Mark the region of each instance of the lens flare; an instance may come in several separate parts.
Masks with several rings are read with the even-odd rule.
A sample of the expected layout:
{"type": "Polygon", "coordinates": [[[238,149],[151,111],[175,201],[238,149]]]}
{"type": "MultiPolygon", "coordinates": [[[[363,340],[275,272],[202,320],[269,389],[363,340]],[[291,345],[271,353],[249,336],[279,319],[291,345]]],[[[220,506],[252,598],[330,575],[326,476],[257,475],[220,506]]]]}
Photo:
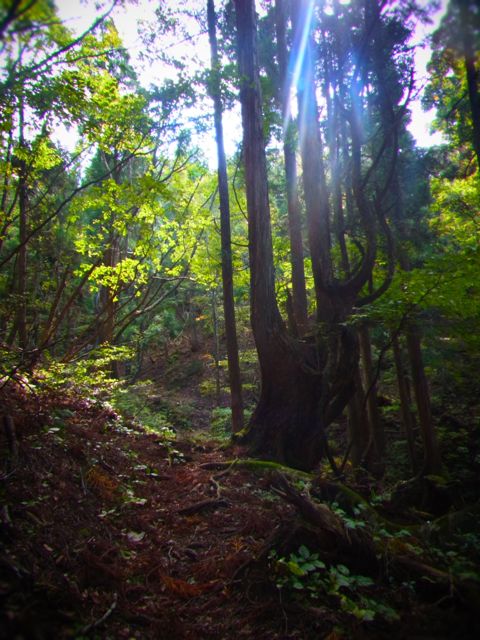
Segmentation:
{"type": "Polygon", "coordinates": [[[303,80],[303,73],[306,49],[313,19],[314,7],[314,0],[309,0],[303,3],[303,8],[299,17],[293,45],[289,61],[289,72],[290,84],[286,93],[287,99],[287,103],[283,125],[284,131],[287,131],[292,115],[292,108],[291,103],[293,94],[297,91],[303,80]]]}

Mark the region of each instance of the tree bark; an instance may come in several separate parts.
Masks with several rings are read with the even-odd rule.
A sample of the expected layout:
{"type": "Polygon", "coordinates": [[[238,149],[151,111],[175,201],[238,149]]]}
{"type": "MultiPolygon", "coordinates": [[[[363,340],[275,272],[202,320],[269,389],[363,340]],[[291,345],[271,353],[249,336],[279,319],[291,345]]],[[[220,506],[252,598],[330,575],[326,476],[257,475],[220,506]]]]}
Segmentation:
{"type": "Polygon", "coordinates": [[[235,0],[237,27],[239,68],[241,83],[240,95],[242,111],[243,140],[249,231],[251,322],[259,359],[261,375],[261,389],[260,398],[251,420],[246,440],[251,446],[252,453],[261,454],[300,468],[312,468],[321,459],[325,426],[341,413],[352,392],[351,374],[357,353],[351,334],[345,327],[333,327],[326,336],[310,341],[298,341],[288,336],[276,302],[266,163],[263,134],[261,93],[258,74],[255,7],[253,0],[235,0]]]}
{"type": "Polygon", "coordinates": [[[370,334],[368,328],[364,325],[359,328],[360,351],[363,367],[367,397],[366,402],[369,430],[369,442],[367,450],[364,457],[364,462],[369,470],[375,475],[382,475],[383,471],[385,447],[385,437],[377,400],[377,391],[372,356],[370,334]]]}
{"type": "Polygon", "coordinates": [[[224,147],[222,113],[222,106],[219,75],[219,60],[216,33],[216,20],[214,0],[207,0],[207,7],[209,38],[210,43],[212,75],[210,86],[210,91],[214,104],[214,118],[218,164],[218,183],[220,206],[221,253],[224,316],[230,391],[232,418],[232,430],[235,434],[243,428],[243,404],[236,324],[234,300],[230,216],[230,210],[228,188],[227,165],[224,147]]]}
{"type": "Polygon", "coordinates": [[[290,103],[291,77],[288,73],[286,35],[285,0],[276,0],[275,9],[277,45],[277,53],[280,79],[282,87],[281,96],[284,139],[283,146],[287,199],[288,220],[290,244],[290,255],[292,270],[292,302],[293,316],[299,335],[303,335],[308,327],[308,314],[304,264],[302,232],[301,211],[297,185],[297,165],[294,138],[294,124],[290,114],[290,103]]]}
{"type": "Polygon", "coordinates": [[[319,322],[328,322],[335,319],[335,311],[332,306],[332,298],[326,294],[327,287],[332,284],[333,273],[331,255],[330,224],[330,210],[323,157],[323,145],[320,132],[318,116],[318,108],[315,90],[316,89],[310,19],[312,15],[307,0],[303,0],[297,3],[292,15],[297,46],[306,35],[303,64],[297,89],[298,100],[300,148],[302,163],[302,173],[306,210],[309,246],[311,258],[317,305],[317,318],[319,322]]]}
{"type": "Polygon", "coordinates": [[[400,343],[396,336],[392,336],[392,342],[397,379],[397,383],[400,399],[400,409],[401,419],[407,442],[408,450],[413,474],[417,474],[418,468],[415,452],[415,419],[411,407],[411,396],[409,382],[406,376],[400,343]]]}
{"type": "Polygon", "coordinates": [[[359,368],[357,364],[354,375],[355,392],[348,404],[348,424],[349,446],[349,456],[353,467],[360,467],[363,462],[364,455],[368,447],[369,441],[369,428],[364,399],[364,391],[359,368]]]}
{"type": "MultiPolygon", "coordinates": [[[[221,390],[220,367],[220,345],[218,327],[218,319],[216,295],[216,291],[212,290],[211,294],[212,314],[213,327],[214,347],[215,380],[215,392],[216,406],[219,407],[221,400],[221,390]]],[[[233,421],[233,414],[232,416],[232,423],[233,421]]]]}
{"type": "Polygon", "coordinates": [[[22,358],[25,359],[25,352],[27,348],[27,304],[26,297],[27,293],[26,289],[27,281],[27,236],[28,232],[27,195],[27,174],[26,163],[23,158],[20,162],[19,193],[19,243],[20,247],[17,260],[17,294],[18,296],[16,321],[18,333],[18,340],[19,346],[23,353],[22,358]]]}
{"type": "Polygon", "coordinates": [[[461,29],[464,59],[467,81],[468,92],[473,129],[473,145],[477,160],[478,170],[480,173],[480,96],[478,88],[478,71],[475,65],[475,59],[478,52],[475,49],[474,40],[472,36],[472,23],[475,17],[473,12],[469,13],[469,0],[456,0],[460,8],[460,13],[461,29]]]}
{"type": "Polygon", "coordinates": [[[433,424],[431,412],[430,395],[422,357],[420,336],[418,327],[415,323],[411,323],[407,329],[406,337],[411,369],[414,390],[418,412],[419,421],[424,447],[424,463],[423,472],[425,475],[430,474],[441,474],[442,467],[440,451],[433,424]]]}
{"type": "MultiPolygon", "coordinates": [[[[380,104],[380,114],[385,141],[384,154],[390,166],[386,167],[387,180],[382,190],[385,196],[389,196],[391,204],[393,221],[399,238],[405,238],[406,232],[404,204],[397,162],[398,154],[398,136],[401,124],[399,117],[402,113],[395,109],[391,97],[393,91],[401,92],[394,77],[389,79],[385,56],[378,33],[374,33],[374,67],[379,88],[380,104]]],[[[442,468],[440,452],[431,415],[430,394],[422,356],[420,332],[416,323],[413,319],[407,328],[406,337],[416,404],[424,448],[424,474],[440,473],[442,468]]],[[[399,248],[397,252],[400,267],[407,271],[411,269],[410,262],[407,254],[399,248]]],[[[375,2],[370,8],[377,17],[380,15],[380,6],[375,2]]]]}
{"type": "MultiPolygon", "coordinates": [[[[100,300],[101,318],[98,329],[98,339],[100,344],[107,343],[112,344],[114,335],[116,307],[115,296],[111,288],[103,285],[100,290],[100,300]]],[[[103,265],[109,267],[115,267],[118,263],[118,250],[117,243],[115,238],[111,238],[110,243],[103,256],[103,265]]]]}

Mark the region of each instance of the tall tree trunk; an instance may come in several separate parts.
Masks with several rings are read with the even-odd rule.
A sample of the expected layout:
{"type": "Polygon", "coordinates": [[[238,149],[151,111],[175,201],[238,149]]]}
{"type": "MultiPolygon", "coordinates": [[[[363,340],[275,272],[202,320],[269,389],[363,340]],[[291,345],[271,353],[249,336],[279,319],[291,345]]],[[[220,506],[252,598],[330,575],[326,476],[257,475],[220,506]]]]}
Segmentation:
{"type": "Polygon", "coordinates": [[[473,127],[473,145],[477,159],[478,169],[480,173],[480,96],[478,86],[478,71],[475,65],[475,60],[478,52],[475,48],[474,40],[472,32],[474,28],[472,25],[476,17],[473,11],[469,12],[469,5],[473,8],[473,4],[468,0],[456,0],[460,7],[460,15],[463,50],[464,59],[467,81],[469,101],[473,127]]]}
{"type": "Polygon", "coordinates": [[[326,68],[324,92],[327,108],[327,142],[329,150],[329,163],[331,179],[332,202],[334,229],[340,252],[340,266],[346,278],[350,277],[350,261],[346,244],[345,233],[345,221],[342,188],[341,141],[342,137],[342,120],[332,95],[340,94],[340,87],[333,71],[331,61],[325,58],[324,63],[326,68]]]}
{"type": "Polygon", "coordinates": [[[307,221],[309,246],[311,258],[317,305],[317,317],[320,322],[328,322],[335,319],[335,312],[332,306],[332,298],[326,294],[327,287],[332,284],[333,273],[331,255],[330,224],[330,210],[323,157],[323,145],[319,127],[318,108],[315,90],[316,86],[314,69],[313,48],[311,33],[311,22],[313,18],[313,5],[307,0],[301,0],[296,5],[292,14],[295,31],[296,46],[299,47],[301,40],[306,38],[304,49],[303,65],[297,90],[298,100],[300,149],[302,162],[302,173],[307,221]]]}
{"type": "MultiPolygon", "coordinates": [[[[399,122],[399,112],[395,110],[391,97],[391,90],[394,86],[389,85],[388,71],[385,64],[385,58],[378,33],[373,32],[374,50],[374,66],[379,87],[380,105],[380,114],[386,142],[385,149],[385,156],[390,164],[386,171],[388,178],[383,188],[385,195],[390,197],[393,221],[398,235],[401,239],[405,238],[407,233],[405,222],[404,204],[397,163],[398,151],[398,125],[393,127],[392,123],[399,122]]],[[[440,473],[442,468],[440,451],[431,415],[430,394],[422,356],[420,332],[415,320],[411,320],[406,332],[406,338],[419,423],[424,447],[424,473],[440,473]]],[[[408,255],[400,247],[397,251],[399,266],[408,272],[411,268],[408,255]]],[[[380,15],[381,9],[380,5],[376,1],[367,6],[373,11],[371,17],[373,21],[380,15]]]]}
{"type": "Polygon", "coordinates": [[[369,431],[369,442],[364,461],[368,469],[375,475],[382,475],[383,471],[385,447],[385,436],[381,419],[377,398],[377,390],[376,386],[371,347],[370,332],[364,324],[359,330],[360,350],[365,380],[364,383],[367,395],[366,402],[369,431]]]}
{"type": "Polygon", "coordinates": [[[222,105],[219,74],[219,60],[217,46],[215,9],[213,0],[207,0],[208,26],[211,56],[212,75],[210,85],[210,90],[214,105],[214,118],[218,164],[218,184],[220,203],[220,224],[221,234],[223,301],[229,377],[232,417],[232,429],[234,433],[239,432],[243,427],[243,404],[236,324],[234,300],[230,218],[230,210],[228,188],[227,165],[224,147],[222,113],[222,105]]]}
{"type": "MultiPolygon", "coordinates": [[[[100,307],[102,315],[98,331],[98,339],[100,344],[108,343],[109,345],[113,346],[115,342],[115,328],[116,324],[118,303],[117,299],[121,280],[117,279],[116,288],[109,286],[103,286],[100,290],[100,307]]],[[[111,211],[110,220],[110,237],[106,248],[103,255],[103,265],[113,270],[120,263],[121,252],[120,239],[114,226],[115,220],[115,213],[111,211]]],[[[120,186],[121,180],[121,169],[116,157],[116,153],[108,154],[105,152],[101,152],[104,163],[107,170],[111,170],[112,177],[116,184],[120,186]]],[[[125,362],[118,360],[114,360],[111,365],[112,375],[116,378],[122,378],[125,374],[125,362]]]]}
{"type": "Polygon", "coordinates": [[[441,473],[442,467],[440,451],[432,419],[431,411],[430,396],[422,355],[420,335],[418,327],[416,323],[411,323],[407,329],[406,336],[411,369],[412,378],[418,413],[419,422],[424,446],[424,461],[423,474],[437,474],[441,473]]]}
{"type": "MultiPolygon", "coordinates": [[[[19,250],[17,260],[17,291],[18,299],[17,303],[16,324],[18,335],[18,342],[19,346],[22,351],[22,359],[25,359],[25,352],[27,348],[27,275],[27,252],[28,230],[28,214],[27,209],[28,205],[27,190],[27,166],[25,158],[20,158],[19,163],[19,190],[18,194],[19,216],[19,250]]],[[[24,112],[23,97],[21,97],[19,108],[19,145],[20,149],[25,149],[24,134],[24,112]]]]}
{"type": "Polygon", "coordinates": [[[20,159],[20,166],[19,189],[19,249],[17,260],[17,296],[18,294],[16,321],[18,333],[18,340],[19,346],[23,353],[22,358],[24,358],[27,347],[27,302],[26,298],[27,292],[27,241],[28,227],[27,200],[27,172],[25,159],[20,159]]]}
{"type": "MultiPolygon", "coordinates": [[[[215,394],[216,406],[219,407],[221,402],[220,355],[220,345],[218,325],[217,296],[216,288],[211,293],[212,318],[213,322],[214,346],[215,383],[215,394]]],[[[233,412],[232,414],[232,423],[233,421],[233,412]]]]}
{"type": "Polygon", "coordinates": [[[406,439],[413,474],[417,474],[418,468],[415,452],[415,418],[411,406],[411,395],[409,382],[405,370],[400,343],[398,337],[392,335],[392,342],[399,395],[400,399],[400,411],[402,424],[406,439]]]}
{"type": "MultiPolygon", "coordinates": [[[[115,295],[112,289],[106,286],[102,286],[100,290],[100,307],[102,314],[102,319],[99,325],[98,332],[99,344],[107,343],[112,344],[114,335],[116,306],[115,295]]],[[[105,251],[103,257],[103,265],[109,267],[115,267],[118,262],[118,249],[116,239],[112,238],[108,247],[105,251]]]]}
{"type": "Polygon", "coordinates": [[[348,429],[350,456],[350,461],[354,467],[359,467],[363,464],[365,453],[368,449],[370,437],[370,432],[365,404],[365,399],[363,385],[361,378],[359,366],[357,365],[354,375],[355,392],[348,404],[348,429]]]}
{"type": "Polygon", "coordinates": [[[281,96],[284,139],[283,147],[287,198],[287,204],[290,247],[290,255],[292,270],[292,307],[294,321],[299,334],[302,335],[308,328],[308,315],[304,263],[301,215],[297,184],[297,172],[296,151],[294,139],[294,125],[290,113],[290,103],[291,77],[288,73],[286,35],[285,0],[276,0],[275,7],[277,46],[277,52],[280,80],[282,88],[281,96]]]}
{"type": "Polygon", "coordinates": [[[259,358],[261,375],[261,392],[259,401],[252,417],[247,438],[253,453],[269,456],[301,468],[312,468],[321,458],[325,426],[342,411],[352,392],[351,374],[357,354],[351,335],[344,327],[338,327],[327,337],[314,343],[295,340],[288,336],[276,302],[266,163],[263,134],[261,93],[258,74],[255,7],[253,0],[235,0],[237,28],[239,70],[241,81],[240,97],[242,110],[243,142],[249,228],[249,249],[251,280],[251,322],[259,358]],[[339,348],[334,352],[329,350],[328,343],[334,342],[339,348]]]}

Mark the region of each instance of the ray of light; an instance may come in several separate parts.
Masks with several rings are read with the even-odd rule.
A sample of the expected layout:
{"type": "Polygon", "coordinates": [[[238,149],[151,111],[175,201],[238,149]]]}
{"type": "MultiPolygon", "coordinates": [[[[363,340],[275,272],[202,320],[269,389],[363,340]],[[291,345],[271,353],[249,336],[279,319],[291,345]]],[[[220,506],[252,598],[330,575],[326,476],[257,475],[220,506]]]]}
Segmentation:
{"type": "Polygon", "coordinates": [[[289,61],[289,68],[290,72],[287,76],[291,78],[287,94],[288,103],[285,110],[283,125],[284,132],[287,131],[291,118],[292,112],[291,102],[293,93],[297,90],[302,78],[306,50],[313,17],[314,5],[315,0],[309,0],[303,5],[306,5],[300,16],[289,61]]]}

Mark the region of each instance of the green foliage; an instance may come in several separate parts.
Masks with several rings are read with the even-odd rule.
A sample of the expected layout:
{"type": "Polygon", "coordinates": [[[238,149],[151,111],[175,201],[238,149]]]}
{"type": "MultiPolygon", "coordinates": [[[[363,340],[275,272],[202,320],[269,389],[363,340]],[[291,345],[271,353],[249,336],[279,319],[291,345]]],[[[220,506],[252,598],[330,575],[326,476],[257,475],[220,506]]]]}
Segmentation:
{"type": "Polygon", "coordinates": [[[167,411],[159,409],[155,410],[148,401],[148,394],[151,390],[151,386],[148,382],[132,386],[123,386],[116,389],[112,397],[112,404],[117,410],[131,419],[140,424],[148,430],[163,435],[171,440],[175,440],[175,428],[170,419],[167,411]]]}
{"type": "Polygon", "coordinates": [[[342,564],[327,566],[319,557],[318,553],[313,553],[303,544],[296,553],[292,553],[287,557],[279,556],[274,550],[269,553],[270,566],[277,588],[297,596],[315,601],[321,598],[332,597],[336,600],[344,613],[351,615],[359,620],[368,622],[374,620],[377,616],[391,621],[399,618],[394,609],[382,602],[378,601],[369,594],[374,583],[370,577],[352,574],[348,568],[342,564]]]}
{"type": "Polygon", "coordinates": [[[229,440],[232,432],[231,415],[231,411],[230,407],[216,407],[212,410],[210,428],[210,433],[217,439],[224,441],[229,440]]]}
{"type": "Polygon", "coordinates": [[[446,135],[451,146],[450,153],[460,158],[461,163],[468,166],[473,150],[472,140],[473,136],[472,116],[468,98],[467,79],[465,69],[465,44],[468,37],[472,44],[472,62],[477,70],[480,59],[478,49],[474,43],[478,43],[480,32],[480,23],[478,15],[478,3],[473,0],[464,0],[460,2],[450,2],[439,27],[432,36],[432,57],[428,67],[429,75],[429,82],[426,88],[423,102],[427,108],[435,107],[437,111],[435,126],[446,135]]]}
{"type": "Polygon", "coordinates": [[[334,502],[329,505],[332,511],[341,518],[347,529],[357,529],[366,527],[367,524],[365,520],[361,519],[360,517],[364,513],[365,509],[364,505],[360,503],[353,507],[352,508],[352,515],[347,514],[347,512],[343,509],[340,506],[337,502],[334,502]]]}
{"type": "Polygon", "coordinates": [[[306,546],[302,545],[298,550],[297,554],[291,553],[289,558],[279,557],[275,551],[269,552],[269,557],[271,565],[277,575],[276,586],[279,588],[291,588],[302,591],[306,590],[318,597],[319,575],[316,570],[326,568],[326,564],[319,559],[319,555],[310,552],[306,546]]]}
{"type": "Polygon", "coordinates": [[[92,350],[84,357],[72,362],[63,362],[53,359],[36,370],[36,375],[43,385],[56,389],[65,389],[72,388],[88,397],[92,395],[104,398],[123,383],[113,376],[112,365],[118,361],[127,361],[133,357],[132,350],[126,347],[118,347],[105,344],[92,350]]]}
{"type": "Polygon", "coordinates": [[[111,399],[113,406],[123,413],[153,432],[169,434],[174,439],[177,430],[184,430],[192,428],[191,415],[194,408],[186,403],[182,405],[176,404],[159,395],[154,383],[148,380],[131,385],[124,385],[116,388],[111,399]]]}
{"type": "Polygon", "coordinates": [[[201,394],[205,396],[209,396],[214,397],[216,394],[217,386],[215,380],[211,379],[205,379],[200,383],[199,388],[201,394]]]}

